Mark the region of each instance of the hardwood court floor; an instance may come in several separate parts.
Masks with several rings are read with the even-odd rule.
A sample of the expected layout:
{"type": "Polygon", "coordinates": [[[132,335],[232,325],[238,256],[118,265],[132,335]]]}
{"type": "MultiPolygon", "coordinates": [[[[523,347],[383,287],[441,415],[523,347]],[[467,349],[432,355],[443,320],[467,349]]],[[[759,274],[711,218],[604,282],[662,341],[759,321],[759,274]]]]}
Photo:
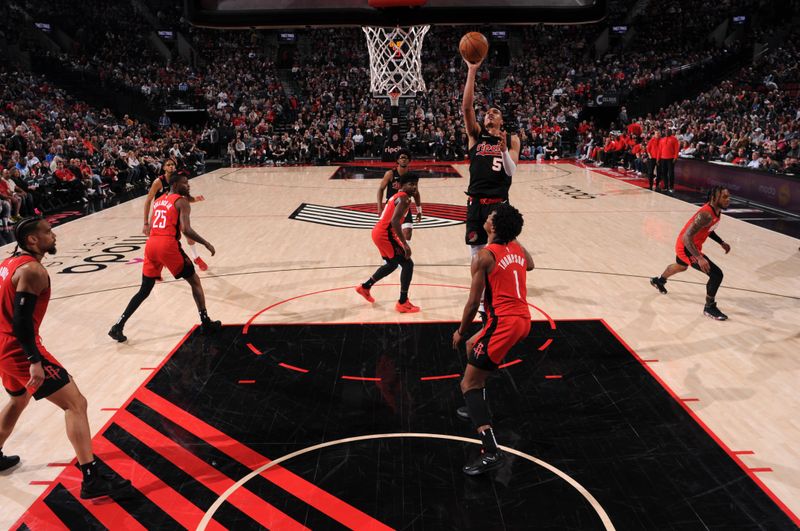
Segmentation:
{"type": "MultiPolygon", "coordinates": [[[[725,216],[717,231],[734,248],[727,256],[711,241],[705,251],[726,273],[717,301],[730,320],[716,323],[702,316],[704,276],[691,270],[669,281],[669,296],[659,295],[647,282],[673,260],[675,236],[697,207],[570,164],[522,165],[512,187],[511,200],[527,218],[521,241],[530,249],[537,267],[528,280],[529,301],[556,320],[604,319],[650,368],[720,440],[794,514],[800,513],[800,424],[796,421],[800,398],[795,391],[800,365],[800,258],[798,240],[725,216]]],[[[246,323],[258,312],[281,301],[316,292],[320,295],[296,298],[255,317],[253,323],[411,323],[453,321],[459,319],[466,292],[450,286],[468,286],[468,252],[463,243],[463,225],[457,224],[466,178],[424,179],[419,186],[424,204],[437,204],[429,227],[417,229],[411,242],[416,267],[411,299],[424,310],[418,315],[397,315],[393,309],[395,286],[375,289],[377,303],[372,308],[348,290],[325,291],[354,285],[367,277],[380,261],[365,229],[365,206],[375,202],[375,179],[329,180],[335,168],[241,169],[222,169],[191,181],[193,194],[204,194],[206,201],[193,205],[193,226],[218,248],[212,259],[202,251],[211,269],[202,275],[210,314],[226,323],[246,323]]],[[[105,334],[139,284],[143,240],[140,235],[142,198],[56,228],[59,253],[48,261],[53,287],[53,298],[41,331],[46,346],[70,371],[89,400],[93,432],[97,432],[173,349],[197,320],[188,285],[168,280],[159,285],[126,327],[127,344],[115,344],[105,334]]],[[[50,404],[38,403],[30,406],[3,450],[22,455],[23,465],[0,477],[0,526],[11,526],[56,477],[73,454],[63,431],[62,415],[50,404]]],[[[466,176],[465,165],[453,166],[466,176]]]]}

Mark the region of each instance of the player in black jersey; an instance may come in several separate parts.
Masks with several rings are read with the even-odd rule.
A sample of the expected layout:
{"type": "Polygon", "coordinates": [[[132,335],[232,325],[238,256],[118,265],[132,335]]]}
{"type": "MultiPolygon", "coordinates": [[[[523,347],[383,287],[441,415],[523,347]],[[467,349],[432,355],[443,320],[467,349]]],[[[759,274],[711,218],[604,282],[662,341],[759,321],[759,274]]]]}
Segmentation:
{"type": "MultiPolygon", "coordinates": [[[[462,108],[468,140],[468,151],[470,162],[470,179],[467,192],[468,198],[465,243],[470,246],[472,260],[487,243],[488,237],[484,225],[495,204],[508,202],[508,193],[519,158],[521,142],[518,136],[506,133],[503,128],[504,123],[501,109],[492,106],[485,112],[482,125],[477,122],[474,106],[474,93],[476,73],[482,63],[473,64],[466,61],[468,71],[462,101],[462,108]]],[[[479,307],[480,316],[485,320],[483,300],[479,307]]]]}
{"type": "MultiPolygon", "coordinates": [[[[378,216],[383,211],[384,205],[383,199],[384,189],[386,192],[386,202],[401,188],[400,179],[402,176],[409,172],[408,167],[410,160],[410,154],[405,150],[401,150],[398,154],[396,159],[397,165],[395,169],[389,170],[385,173],[380,183],[377,195],[378,216]]],[[[405,239],[410,241],[413,229],[411,209],[409,208],[401,227],[405,239]]],[[[412,196],[416,205],[417,212],[416,217],[416,222],[421,222],[422,216],[422,209],[420,195],[417,189],[412,196]]]]}
{"type": "Polygon", "coordinates": [[[496,107],[490,107],[484,115],[483,124],[477,122],[474,106],[474,89],[476,73],[481,63],[475,64],[467,62],[468,70],[462,101],[462,108],[468,140],[468,150],[470,162],[470,178],[468,190],[468,205],[465,242],[470,245],[473,256],[486,245],[488,236],[483,228],[485,222],[494,204],[508,201],[508,194],[514,172],[519,161],[520,141],[519,136],[506,133],[503,129],[504,122],[501,110],[496,107]]]}
{"type": "MultiPolygon", "coordinates": [[[[149,224],[151,212],[151,207],[154,200],[168,193],[170,189],[169,181],[173,173],[177,172],[176,163],[173,159],[166,159],[162,166],[164,173],[157,178],[152,183],[145,200],[144,211],[144,221],[143,234],[149,236],[150,228],[149,224]]],[[[207,265],[197,252],[194,240],[187,237],[186,239],[190,255],[197,266],[203,271],[209,269],[207,265]]],[[[204,196],[200,195],[195,197],[188,197],[189,202],[192,203],[204,200],[204,196]]]]}

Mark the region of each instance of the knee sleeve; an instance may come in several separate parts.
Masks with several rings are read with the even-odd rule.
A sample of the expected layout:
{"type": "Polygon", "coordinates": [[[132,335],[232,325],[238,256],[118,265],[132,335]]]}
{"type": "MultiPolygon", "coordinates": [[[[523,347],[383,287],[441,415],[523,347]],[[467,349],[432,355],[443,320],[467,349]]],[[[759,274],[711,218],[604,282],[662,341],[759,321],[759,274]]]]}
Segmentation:
{"type": "Polygon", "coordinates": [[[401,275],[401,285],[407,288],[411,281],[413,274],[414,266],[414,262],[410,259],[402,258],[399,264],[402,268],[401,275]]]}
{"type": "Polygon", "coordinates": [[[724,275],[721,269],[717,265],[712,262],[709,262],[711,267],[709,274],[709,280],[707,284],[707,295],[714,298],[722,282],[724,275]]]}
{"type": "Polygon", "coordinates": [[[485,388],[483,389],[471,389],[464,393],[464,398],[470,417],[476,429],[482,426],[491,424],[491,420],[487,404],[485,398],[485,388]]]}

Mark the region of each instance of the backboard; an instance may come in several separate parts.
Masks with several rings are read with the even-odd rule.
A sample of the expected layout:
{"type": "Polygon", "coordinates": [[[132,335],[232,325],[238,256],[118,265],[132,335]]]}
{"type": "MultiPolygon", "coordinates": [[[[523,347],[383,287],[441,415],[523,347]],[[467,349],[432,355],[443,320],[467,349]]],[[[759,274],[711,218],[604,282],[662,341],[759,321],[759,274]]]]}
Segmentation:
{"type": "Polygon", "coordinates": [[[407,26],[427,24],[483,25],[488,24],[582,23],[601,20],[606,15],[606,0],[408,0],[404,1],[350,0],[185,0],[187,20],[197,26],[228,28],[273,28],[363,26],[407,26]],[[371,5],[404,4],[411,7],[376,8],[371,5]]]}

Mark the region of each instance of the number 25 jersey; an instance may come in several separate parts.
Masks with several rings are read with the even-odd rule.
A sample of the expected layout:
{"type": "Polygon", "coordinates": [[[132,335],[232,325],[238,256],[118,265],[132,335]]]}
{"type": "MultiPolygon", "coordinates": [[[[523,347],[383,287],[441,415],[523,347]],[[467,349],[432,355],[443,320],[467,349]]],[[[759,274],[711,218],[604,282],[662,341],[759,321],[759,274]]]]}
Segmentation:
{"type": "Polygon", "coordinates": [[[150,237],[170,237],[177,240],[180,239],[179,222],[179,213],[175,203],[183,196],[179,194],[173,193],[158,198],[153,204],[153,209],[150,226],[150,237]]]}

